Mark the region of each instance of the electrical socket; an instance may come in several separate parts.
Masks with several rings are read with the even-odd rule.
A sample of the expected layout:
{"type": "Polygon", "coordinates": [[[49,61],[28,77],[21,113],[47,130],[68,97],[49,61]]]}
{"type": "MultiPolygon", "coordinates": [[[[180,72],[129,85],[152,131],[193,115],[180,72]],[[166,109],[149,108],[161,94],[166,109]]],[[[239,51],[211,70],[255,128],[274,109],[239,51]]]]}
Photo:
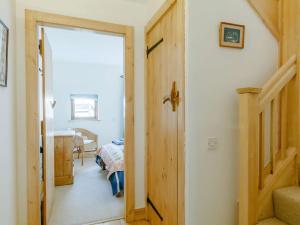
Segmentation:
{"type": "Polygon", "coordinates": [[[217,150],[218,144],[218,139],[215,137],[209,137],[208,140],[208,150],[212,151],[217,150]]]}

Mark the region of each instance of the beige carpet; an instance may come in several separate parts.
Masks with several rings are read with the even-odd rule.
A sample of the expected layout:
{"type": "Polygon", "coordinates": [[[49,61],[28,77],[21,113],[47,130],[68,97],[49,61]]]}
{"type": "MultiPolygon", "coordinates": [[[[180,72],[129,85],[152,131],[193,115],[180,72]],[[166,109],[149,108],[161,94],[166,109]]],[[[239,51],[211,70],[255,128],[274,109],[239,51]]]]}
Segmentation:
{"type": "Polygon", "coordinates": [[[95,162],[94,158],[84,158],[84,166],[82,167],[79,160],[75,160],[75,180],[73,185],[58,187],[56,187],[55,194],[55,201],[51,216],[49,225],[79,225],[99,221],[103,221],[116,218],[122,218],[124,214],[124,199],[120,198],[118,199],[112,195],[112,192],[110,183],[106,178],[106,173],[100,170],[100,167],[95,162]]]}

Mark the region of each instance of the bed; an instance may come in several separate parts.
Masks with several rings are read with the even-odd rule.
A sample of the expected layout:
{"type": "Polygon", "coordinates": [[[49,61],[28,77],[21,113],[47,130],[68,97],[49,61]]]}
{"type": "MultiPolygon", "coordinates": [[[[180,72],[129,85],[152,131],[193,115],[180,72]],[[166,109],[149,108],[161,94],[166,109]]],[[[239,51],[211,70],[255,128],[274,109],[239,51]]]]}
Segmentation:
{"type": "Polygon", "coordinates": [[[124,189],[124,145],[119,143],[120,142],[116,142],[114,143],[107,144],[103,146],[102,146],[100,150],[97,152],[96,158],[96,162],[102,169],[107,171],[107,178],[110,182],[112,187],[112,192],[114,196],[119,197],[123,195],[124,189]]]}

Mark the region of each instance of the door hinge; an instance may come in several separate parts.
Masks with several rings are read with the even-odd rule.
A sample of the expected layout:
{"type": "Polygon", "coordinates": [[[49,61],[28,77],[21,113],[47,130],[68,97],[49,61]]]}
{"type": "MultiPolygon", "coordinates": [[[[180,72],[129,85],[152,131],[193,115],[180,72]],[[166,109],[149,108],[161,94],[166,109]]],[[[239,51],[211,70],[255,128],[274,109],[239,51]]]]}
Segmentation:
{"type": "Polygon", "coordinates": [[[43,54],[42,49],[42,40],[39,40],[39,52],[41,56],[43,54]]]}
{"type": "Polygon", "coordinates": [[[163,218],[153,203],[148,196],[147,201],[147,202],[152,208],[160,219],[162,222],[163,220],[163,218]]]}
{"type": "Polygon", "coordinates": [[[41,130],[41,135],[45,134],[44,133],[44,124],[45,126],[44,121],[42,121],[40,122],[41,130]]]}
{"type": "Polygon", "coordinates": [[[149,48],[147,45],[146,55],[147,53],[147,59],[149,55],[156,47],[158,47],[164,40],[162,37],[158,42],[151,47],[149,48]]]}

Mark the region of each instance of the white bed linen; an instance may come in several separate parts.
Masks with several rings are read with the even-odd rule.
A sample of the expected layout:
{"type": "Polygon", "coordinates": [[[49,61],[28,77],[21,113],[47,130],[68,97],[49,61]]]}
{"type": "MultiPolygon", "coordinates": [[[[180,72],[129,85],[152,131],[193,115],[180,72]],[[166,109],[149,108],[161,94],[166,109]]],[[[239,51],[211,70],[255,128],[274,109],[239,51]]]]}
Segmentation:
{"type": "Polygon", "coordinates": [[[102,147],[99,153],[99,155],[102,159],[104,162],[106,166],[106,170],[108,171],[107,179],[108,178],[115,172],[120,171],[124,171],[124,145],[116,145],[111,143],[103,146],[102,147]]]}

